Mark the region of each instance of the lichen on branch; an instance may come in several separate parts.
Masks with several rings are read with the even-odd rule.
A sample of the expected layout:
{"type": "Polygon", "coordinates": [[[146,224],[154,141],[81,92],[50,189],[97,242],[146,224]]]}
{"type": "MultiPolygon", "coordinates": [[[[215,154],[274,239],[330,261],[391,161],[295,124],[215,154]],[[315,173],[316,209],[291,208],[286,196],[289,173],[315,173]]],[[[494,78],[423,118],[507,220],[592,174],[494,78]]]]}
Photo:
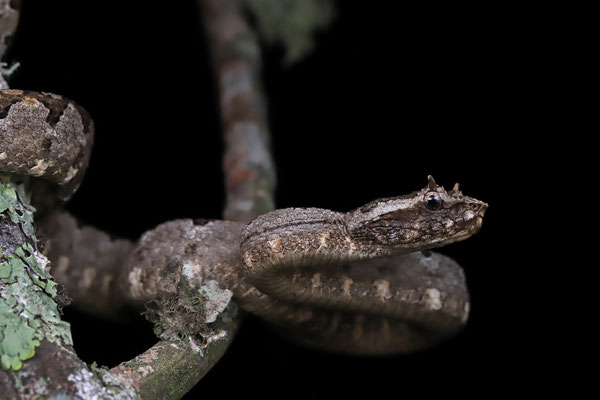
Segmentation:
{"type": "Polygon", "coordinates": [[[256,19],[258,30],[263,38],[270,44],[281,44],[285,50],[284,63],[289,65],[299,61],[311,52],[315,45],[314,35],[316,31],[327,27],[334,18],[334,0],[245,0],[246,5],[256,19]]]}
{"type": "Polygon", "coordinates": [[[62,345],[72,346],[72,341],[69,324],[61,320],[59,311],[57,285],[47,270],[50,262],[37,249],[33,219],[34,208],[27,203],[25,184],[19,178],[3,176],[0,180],[0,352],[1,366],[3,370],[11,369],[17,371],[22,367],[24,361],[35,356],[35,349],[44,340],[62,345]]]}
{"type": "Polygon", "coordinates": [[[232,297],[232,292],[227,289],[221,289],[216,281],[211,281],[199,288],[194,288],[190,286],[185,276],[177,274],[179,279],[177,292],[172,294],[163,294],[159,299],[151,301],[147,304],[147,310],[143,313],[150,322],[154,323],[154,333],[162,340],[175,341],[179,339],[186,342],[199,353],[203,353],[210,343],[223,338],[228,332],[219,329],[215,329],[212,325],[219,317],[227,319],[230,314],[234,316],[237,311],[235,304],[230,302],[232,297]]]}

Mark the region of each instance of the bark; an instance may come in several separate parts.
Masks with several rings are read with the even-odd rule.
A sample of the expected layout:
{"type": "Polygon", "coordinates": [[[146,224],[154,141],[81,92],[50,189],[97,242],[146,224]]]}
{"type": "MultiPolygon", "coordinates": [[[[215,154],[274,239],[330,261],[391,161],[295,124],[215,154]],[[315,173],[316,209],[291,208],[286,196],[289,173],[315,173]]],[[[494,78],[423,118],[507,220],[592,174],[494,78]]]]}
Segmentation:
{"type": "Polygon", "coordinates": [[[111,374],[133,384],[142,399],[175,399],[180,398],[188,392],[216,364],[232,342],[240,322],[240,318],[232,318],[219,322],[216,332],[227,332],[227,335],[214,343],[208,352],[199,352],[190,343],[169,340],[161,341],[144,353],[110,370],[111,374]]]}
{"type": "Polygon", "coordinates": [[[0,349],[2,370],[0,374],[0,398],[23,399],[57,396],[72,398],[91,396],[95,395],[99,398],[135,398],[135,392],[129,385],[114,377],[109,377],[112,387],[107,386],[99,374],[78,358],[73,349],[69,324],[61,320],[58,307],[63,297],[49,272],[49,260],[38,251],[33,220],[34,208],[27,202],[30,197],[25,180],[4,176],[0,180],[0,349]]]}
{"type": "Polygon", "coordinates": [[[18,24],[19,15],[20,1],[8,0],[0,0],[0,59],[2,58],[9,45],[18,24]]]}
{"type": "Polygon", "coordinates": [[[273,196],[276,177],[274,164],[270,152],[270,139],[267,118],[267,109],[260,78],[261,68],[261,59],[259,46],[254,33],[249,27],[242,14],[240,2],[236,0],[201,0],[202,14],[205,24],[213,62],[213,68],[217,78],[223,131],[226,146],[224,158],[224,165],[226,193],[225,219],[244,222],[275,208],[273,196]]]}

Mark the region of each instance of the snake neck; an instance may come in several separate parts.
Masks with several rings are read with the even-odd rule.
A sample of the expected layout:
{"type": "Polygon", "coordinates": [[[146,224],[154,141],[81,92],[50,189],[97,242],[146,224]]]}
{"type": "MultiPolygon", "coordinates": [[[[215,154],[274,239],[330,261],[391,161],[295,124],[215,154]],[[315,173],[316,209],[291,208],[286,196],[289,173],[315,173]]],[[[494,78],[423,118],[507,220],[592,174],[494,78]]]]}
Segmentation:
{"type": "Polygon", "coordinates": [[[349,234],[344,214],[322,209],[312,208],[293,208],[274,211],[266,216],[257,217],[242,231],[241,244],[242,254],[248,278],[260,287],[265,278],[269,278],[276,274],[285,274],[298,268],[318,266],[322,264],[348,262],[361,259],[369,256],[369,252],[358,248],[349,234]]]}

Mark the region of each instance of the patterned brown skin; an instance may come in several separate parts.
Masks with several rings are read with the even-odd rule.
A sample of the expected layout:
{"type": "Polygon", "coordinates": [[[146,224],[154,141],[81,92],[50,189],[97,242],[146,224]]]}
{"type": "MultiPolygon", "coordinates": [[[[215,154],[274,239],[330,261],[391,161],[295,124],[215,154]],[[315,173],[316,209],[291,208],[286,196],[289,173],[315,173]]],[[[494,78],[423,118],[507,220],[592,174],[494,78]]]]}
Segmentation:
{"type": "Polygon", "coordinates": [[[339,352],[369,354],[406,352],[422,348],[455,332],[463,326],[468,314],[468,295],[460,267],[451,260],[440,255],[428,256],[418,253],[410,257],[401,255],[441,246],[468,238],[480,230],[487,203],[462,195],[457,186],[450,192],[446,191],[429,176],[429,185],[422,190],[409,195],[377,200],[346,214],[313,208],[295,208],[272,211],[251,221],[242,232],[241,249],[248,281],[262,293],[271,298],[277,307],[261,307],[252,311],[295,336],[297,340],[315,347],[327,347],[339,352]],[[285,305],[294,305],[293,312],[278,310],[274,319],[271,308],[281,308],[285,305]],[[435,273],[418,276],[424,265],[435,273]],[[278,319],[285,315],[287,327],[278,319]],[[305,309],[299,317],[297,305],[305,309]]]}
{"type": "Polygon", "coordinates": [[[232,291],[234,300],[242,309],[263,319],[284,336],[306,346],[348,354],[395,354],[426,348],[454,334],[464,326],[469,312],[469,298],[463,271],[452,259],[436,253],[418,251],[465,238],[479,231],[486,204],[462,195],[457,189],[447,193],[431,180],[427,188],[407,196],[377,200],[349,213],[342,213],[316,208],[295,208],[278,210],[264,214],[245,225],[229,221],[193,221],[189,219],[166,222],[143,235],[130,259],[122,292],[128,293],[129,303],[141,304],[164,293],[174,293],[175,289],[165,278],[175,266],[179,266],[192,287],[199,287],[211,280],[232,291]],[[402,236],[398,234],[406,226],[421,229],[420,236],[402,236]],[[441,197],[441,204],[430,196],[441,197]],[[381,237],[387,230],[389,237],[381,237]]]}
{"type": "Polygon", "coordinates": [[[420,191],[408,195],[376,200],[346,215],[346,222],[352,238],[361,248],[375,249],[377,255],[389,255],[405,253],[439,247],[468,238],[479,231],[488,205],[476,199],[465,196],[459,191],[458,184],[449,193],[429,176],[428,186],[420,191]]]}
{"type": "Polygon", "coordinates": [[[9,174],[36,178],[31,180],[33,197],[32,203],[42,215],[57,205],[68,200],[77,189],[83,177],[88,164],[93,142],[94,129],[92,120],[84,109],[69,100],[54,94],[9,89],[0,91],[0,172],[9,174]]]}
{"type": "Polygon", "coordinates": [[[245,225],[229,221],[205,221],[179,220],[167,222],[144,234],[129,261],[123,292],[128,293],[129,301],[141,305],[154,297],[176,290],[164,278],[174,266],[179,265],[192,287],[199,287],[211,280],[232,291],[234,299],[242,309],[261,318],[286,337],[307,346],[349,354],[395,354],[426,348],[454,334],[464,326],[469,313],[469,297],[462,269],[452,259],[436,253],[418,251],[464,239],[478,231],[487,205],[462,195],[457,189],[447,193],[431,179],[427,188],[407,196],[377,200],[349,213],[342,213],[316,208],[289,208],[266,213],[245,225]],[[404,234],[416,230],[418,234],[404,234]]]}

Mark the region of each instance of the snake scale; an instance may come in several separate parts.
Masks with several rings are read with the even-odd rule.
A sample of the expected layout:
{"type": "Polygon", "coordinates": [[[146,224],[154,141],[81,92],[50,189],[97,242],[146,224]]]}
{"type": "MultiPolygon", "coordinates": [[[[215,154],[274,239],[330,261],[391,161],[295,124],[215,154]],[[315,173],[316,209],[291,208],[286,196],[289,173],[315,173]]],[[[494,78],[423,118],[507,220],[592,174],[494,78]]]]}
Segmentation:
{"type": "MultiPolygon", "coordinates": [[[[427,250],[468,238],[479,231],[488,204],[462,194],[457,185],[448,192],[430,177],[426,187],[409,195],[380,199],[345,213],[316,208],[290,208],[271,211],[245,224],[228,221],[202,221],[180,220],[167,222],[144,234],[129,262],[144,271],[161,271],[154,265],[175,260],[185,266],[201,280],[214,279],[233,292],[233,298],[243,309],[262,318],[280,333],[305,345],[346,353],[373,354],[406,352],[426,347],[454,333],[464,325],[469,312],[469,301],[462,269],[449,258],[427,250]],[[198,269],[199,258],[209,263],[204,269],[198,269]]],[[[47,203],[67,200],[79,184],[88,161],[93,138],[93,124],[85,111],[71,101],[52,94],[3,89],[0,93],[0,171],[15,175],[32,175],[44,194],[33,198],[33,205],[42,210],[50,208],[47,203]]]]}

